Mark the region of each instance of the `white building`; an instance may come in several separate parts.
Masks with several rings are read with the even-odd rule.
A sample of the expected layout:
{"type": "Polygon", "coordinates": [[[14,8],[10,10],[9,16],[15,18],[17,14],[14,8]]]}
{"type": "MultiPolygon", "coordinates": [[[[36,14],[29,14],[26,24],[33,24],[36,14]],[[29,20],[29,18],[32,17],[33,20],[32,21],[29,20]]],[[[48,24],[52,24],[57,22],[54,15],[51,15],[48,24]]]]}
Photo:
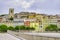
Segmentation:
{"type": "Polygon", "coordinates": [[[14,26],[19,26],[17,25],[21,26],[19,25],[24,25],[24,19],[22,19],[14,18],[13,25],[14,26]]]}

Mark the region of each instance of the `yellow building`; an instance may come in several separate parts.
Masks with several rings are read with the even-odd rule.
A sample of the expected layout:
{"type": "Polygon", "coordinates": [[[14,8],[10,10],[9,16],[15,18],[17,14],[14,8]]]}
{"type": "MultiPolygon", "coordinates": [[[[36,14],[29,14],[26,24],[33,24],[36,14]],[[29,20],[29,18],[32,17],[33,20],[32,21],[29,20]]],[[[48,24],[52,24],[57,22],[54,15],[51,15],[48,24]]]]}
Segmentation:
{"type": "Polygon", "coordinates": [[[48,19],[47,15],[43,14],[36,14],[35,19],[37,20],[33,22],[30,22],[30,27],[34,27],[36,31],[40,31],[41,32],[45,31],[45,29],[48,25],[49,21],[48,23],[48,19]]]}
{"type": "Polygon", "coordinates": [[[42,17],[42,15],[40,14],[36,14],[36,18],[38,19],[41,19],[42,17]]]}
{"type": "Polygon", "coordinates": [[[39,23],[37,22],[30,22],[30,27],[34,27],[35,29],[35,31],[39,31],[39,23]]]}
{"type": "Polygon", "coordinates": [[[43,32],[44,30],[45,32],[45,29],[48,25],[49,24],[48,17],[47,15],[43,14],[37,14],[36,17],[37,20],[35,21],[39,22],[39,31],[43,32]]]}
{"type": "Polygon", "coordinates": [[[31,19],[35,18],[36,16],[36,14],[32,14],[32,12],[29,16],[28,14],[28,18],[31,19]]]}
{"type": "Polygon", "coordinates": [[[36,18],[35,16],[36,20],[36,22],[39,22],[39,25],[42,25],[42,15],[40,14],[36,14],[36,18]]]}
{"type": "Polygon", "coordinates": [[[42,32],[43,30],[43,25],[42,27],[43,23],[42,25],[43,19],[43,14],[36,14],[36,22],[40,23],[39,24],[39,28],[38,31],[42,32]]]}
{"type": "Polygon", "coordinates": [[[43,31],[45,31],[45,28],[49,25],[48,16],[46,14],[44,17],[43,15],[42,21],[43,31]]]}

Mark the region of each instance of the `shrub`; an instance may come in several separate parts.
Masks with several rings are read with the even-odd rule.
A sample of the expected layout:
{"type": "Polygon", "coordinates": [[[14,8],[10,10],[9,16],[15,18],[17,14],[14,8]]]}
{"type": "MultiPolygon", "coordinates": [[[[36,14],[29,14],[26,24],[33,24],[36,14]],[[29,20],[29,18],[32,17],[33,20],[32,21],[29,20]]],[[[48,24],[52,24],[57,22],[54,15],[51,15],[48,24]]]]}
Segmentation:
{"type": "Polygon", "coordinates": [[[26,27],[26,30],[30,30],[31,28],[30,27],[26,27]]]}
{"type": "Polygon", "coordinates": [[[11,31],[15,30],[14,27],[10,26],[9,28],[8,26],[8,30],[13,30],[11,31]]]}
{"type": "Polygon", "coordinates": [[[33,27],[31,27],[30,30],[35,30],[35,28],[33,27]]]}
{"type": "Polygon", "coordinates": [[[57,25],[54,25],[53,24],[49,25],[48,27],[46,27],[45,31],[56,31],[57,29],[57,25]]]}
{"type": "Polygon", "coordinates": [[[5,25],[0,25],[0,32],[7,32],[7,26],[5,25]]]}
{"type": "Polygon", "coordinates": [[[21,26],[17,26],[16,25],[15,30],[35,30],[35,28],[31,27],[27,27],[23,25],[21,26]]]}
{"type": "Polygon", "coordinates": [[[21,26],[17,26],[16,25],[15,30],[19,30],[19,27],[21,26]]]}
{"type": "Polygon", "coordinates": [[[60,31],[60,28],[58,28],[58,31],[60,31]]]}
{"type": "Polygon", "coordinates": [[[19,27],[21,31],[22,30],[26,30],[26,27],[23,25],[19,27]]]}
{"type": "Polygon", "coordinates": [[[26,30],[35,30],[35,28],[31,27],[26,27],[26,30]]]}

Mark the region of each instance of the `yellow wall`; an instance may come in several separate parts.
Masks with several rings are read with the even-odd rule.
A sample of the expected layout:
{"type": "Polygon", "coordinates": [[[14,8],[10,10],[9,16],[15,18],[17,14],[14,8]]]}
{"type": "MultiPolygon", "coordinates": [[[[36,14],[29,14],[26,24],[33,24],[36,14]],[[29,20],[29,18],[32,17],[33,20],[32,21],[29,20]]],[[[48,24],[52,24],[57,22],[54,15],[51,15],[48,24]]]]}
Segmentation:
{"type": "Polygon", "coordinates": [[[37,32],[39,29],[39,23],[33,22],[31,22],[30,25],[30,27],[34,27],[37,32]]]}
{"type": "Polygon", "coordinates": [[[43,24],[42,22],[43,26],[43,32],[45,29],[49,24],[48,17],[46,15],[44,19],[43,17],[43,24]]]}
{"type": "Polygon", "coordinates": [[[33,15],[29,15],[29,18],[35,18],[35,16],[33,15]]]}

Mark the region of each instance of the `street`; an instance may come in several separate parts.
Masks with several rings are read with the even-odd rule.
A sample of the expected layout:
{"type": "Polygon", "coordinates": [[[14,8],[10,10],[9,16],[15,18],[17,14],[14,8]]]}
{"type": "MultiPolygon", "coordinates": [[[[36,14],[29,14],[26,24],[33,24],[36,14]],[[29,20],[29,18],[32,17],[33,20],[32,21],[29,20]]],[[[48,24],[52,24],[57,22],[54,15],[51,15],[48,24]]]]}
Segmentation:
{"type": "Polygon", "coordinates": [[[0,40],[21,40],[9,34],[5,33],[0,33],[0,40]]]}

